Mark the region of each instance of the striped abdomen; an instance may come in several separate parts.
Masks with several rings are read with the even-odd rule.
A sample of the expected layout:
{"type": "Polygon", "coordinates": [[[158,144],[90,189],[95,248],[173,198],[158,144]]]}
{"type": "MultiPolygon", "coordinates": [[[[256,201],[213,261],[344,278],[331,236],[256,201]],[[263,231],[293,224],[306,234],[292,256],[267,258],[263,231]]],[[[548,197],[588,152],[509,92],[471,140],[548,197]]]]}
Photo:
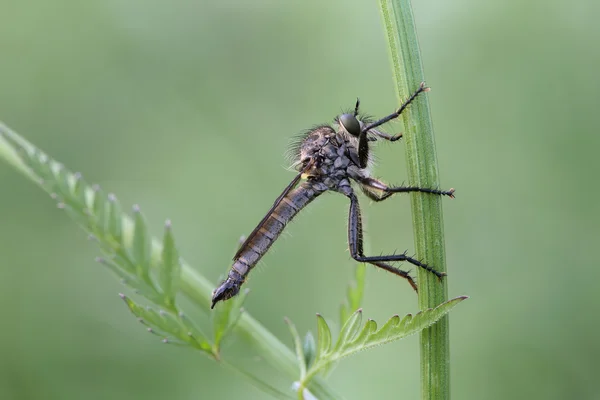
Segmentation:
{"type": "Polygon", "coordinates": [[[235,256],[234,261],[227,278],[213,293],[213,307],[219,301],[228,299],[236,295],[248,274],[272,245],[282,232],[286,224],[290,222],[299,211],[323,192],[307,182],[305,182],[298,187],[277,200],[271,210],[248,237],[235,256]]]}
{"type": "Polygon", "coordinates": [[[311,186],[305,183],[286,195],[281,200],[267,216],[265,220],[261,222],[244,243],[236,255],[232,267],[232,271],[236,271],[240,276],[245,277],[267,251],[282,232],[286,224],[290,222],[297,213],[311,201],[318,196],[321,192],[315,192],[311,186]]]}

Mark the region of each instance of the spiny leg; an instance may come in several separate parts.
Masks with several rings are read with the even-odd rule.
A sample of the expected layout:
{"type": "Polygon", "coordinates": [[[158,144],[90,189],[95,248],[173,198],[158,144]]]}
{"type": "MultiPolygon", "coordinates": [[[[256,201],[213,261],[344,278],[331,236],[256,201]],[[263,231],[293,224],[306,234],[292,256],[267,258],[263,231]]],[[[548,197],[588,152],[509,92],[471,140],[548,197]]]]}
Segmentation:
{"type": "Polygon", "coordinates": [[[371,141],[375,141],[379,138],[394,142],[402,138],[404,134],[400,133],[395,135],[391,135],[381,131],[373,129],[388,122],[400,116],[404,110],[420,93],[424,92],[429,91],[429,88],[425,87],[423,81],[420,86],[401,106],[397,111],[383,118],[368,125],[363,129],[363,133],[369,132],[377,137],[371,137],[367,140],[371,141]]]}
{"type": "Polygon", "coordinates": [[[377,141],[377,138],[379,138],[387,140],[391,142],[394,142],[402,138],[403,134],[401,133],[400,133],[396,135],[391,135],[381,131],[374,129],[370,129],[369,133],[374,135],[377,137],[371,137],[367,139],[370,141],[377,141]]]}
{"type": "Polygon", "coordinates": [[[418,293],[418,288],[414,279],[410,276],[408,272],[404,271],[385,263],[373,261],[369,263],[387,271],[406,279],[413,289],[418,293]]]}
{"type": "Polygon", "coordinates": [[[363,239],[362,220],[358,200],[354,194],[350,193],[348,196],[351,202],[350,206],[348,236],[350,252],[353,259],[360,262],[366,262],[395,274],[407,280],[416,292],[418,287],[408,272],[404,271],[380,261],[367,261],[363,251],[363,239]]]}
{"type": "Polygon", "coordinates": [[[417,90],[402,104],[398,110],[393,113],[374,122],[366,126],[362,131],[365,132],[382,125],[390,121],[399,117],[403,111],[407,108],[410,103],[416,99],[419,94],[429,91],[430,89],[426,87],[424,82],[422,82],[417,90]]]}
{"type": "Polygon", "coordinates": [[[383,192],[380,190],[373,190],[373,188],[365,184],[360,184],[360,187],[364,194],[370,199],[376,202],[379,202],[385,200],[391,196],[394,194],[392,193],[387,193],[383,192]]]}
{"type": "Polygon", "coordinates": [[[417,287],[414,281],[407,272],[389,265],[388,262],[406,261],[410,263],[426,270],[434,274],[439,278],[447,275],[423,263],[404,254],[391,255],[385,256],[365,256],[363,252],[362,224],[361,219],[361,215],[358,200],[354,193],[345,194],[350,198],[351,203],[350,205],[348,234],[349,244],[351,255],[356,261],[369,263],[378,267],[384,269],[408,280],[412,287],[417,291],[417,287]]]}
{"type": "Polygon", "coordinates": [[[367,177],[360,180],[360,186],[364,193],[371,199],[375,201],[382,201],[388,198],[395,193],[401,193],[416,192],[427,193],[437,195],[444,195],[454,199],[455,190],[452,188],[446,191],[436,189],[413,187],[409,186],[391,187],[379,180],[374,178],[367,177]]]}

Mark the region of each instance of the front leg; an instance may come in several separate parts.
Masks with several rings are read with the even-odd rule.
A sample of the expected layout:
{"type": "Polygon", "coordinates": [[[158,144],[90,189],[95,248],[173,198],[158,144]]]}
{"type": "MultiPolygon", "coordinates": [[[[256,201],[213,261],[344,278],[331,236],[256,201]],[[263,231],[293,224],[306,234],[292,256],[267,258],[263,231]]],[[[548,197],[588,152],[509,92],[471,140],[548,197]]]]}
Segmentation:
{"type": "Polygon", "coordinates": [[[372,129],[367,132],[376,136],[368,139],[370,141],[377,141],[377,138],[379,138],[387,140],[391,142],[395,142],[403,137],[403,134],[401,133],[394,135],[390,135],[384,132],[374,129],[372,129]]]}
{"type": "Polygon", "coordinates": [[[419,192],[440,195],[444,195],[454,199],[454,190],[452,187],[449,191],[444,191],[436,189],[405,186],[395,187],[391,187],[381,181],[374,178],[367,177],[360,179],[359,183],[364,193],[371,199],[375,201],[383,201],[395,193],[419,192]]]}
{"type": "Polygon", "coordinates": [[[424,82],[422,82],[417,90],[402,104],[398,110],[391,114],[376,121],[366,125],[362,130],[362,132],[367,132],[384,124],[399,117],[402,113],[408,106],[411,102],[415,100],[419,94],[430,91],[430,88],[426,87],[424,82]]]}

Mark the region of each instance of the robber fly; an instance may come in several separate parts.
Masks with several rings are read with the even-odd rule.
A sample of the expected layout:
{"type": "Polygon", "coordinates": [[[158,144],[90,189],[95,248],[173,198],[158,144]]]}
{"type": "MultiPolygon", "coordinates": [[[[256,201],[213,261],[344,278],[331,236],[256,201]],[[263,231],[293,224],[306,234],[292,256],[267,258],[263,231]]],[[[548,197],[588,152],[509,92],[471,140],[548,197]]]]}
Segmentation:
{"type": "Polygon", "coordinates": [[[213,292],[211,309],[217,302],[229,299],[238,293],[248,274],[279,236],[285,227],[299,211],[324,192],[333,191],[345,195],[350,201],[348,232],[349,247],[352,258],[359,262],[369,263],[406,279],[416,291],[417,287],[411,276],[407,272],[393,266],[389,263],[405,261],[431,272],[441,279],[446,274],[404,254],[373,256],[364,256],[363,249],[361,214],[357,197],[350,182],[355,182],[367,197],[377,202],[385,200],[395,193],[418,192],[454,197],[454,189],[443,191],[429,188],[411,187],[392,187],[370,176],[368,168],[370,161],[369,142],[381,139],[393,142],[401,138],[402,134],[391,136],[375,128],[399,117],[409,104],[429,89],[423,83],[401,106],[397,111],[379,120],[373,122],[359,114],[359,99],[357,101],[353,112],[341,114],[334,121],[334,127],[327,125],[318,126],[304,133],[299,141],[292,146],[293,164],[298,172],[296,176],[275,201],[272,207],[243,243],[233,258],[233,264],[226,279],[213,292]]]}

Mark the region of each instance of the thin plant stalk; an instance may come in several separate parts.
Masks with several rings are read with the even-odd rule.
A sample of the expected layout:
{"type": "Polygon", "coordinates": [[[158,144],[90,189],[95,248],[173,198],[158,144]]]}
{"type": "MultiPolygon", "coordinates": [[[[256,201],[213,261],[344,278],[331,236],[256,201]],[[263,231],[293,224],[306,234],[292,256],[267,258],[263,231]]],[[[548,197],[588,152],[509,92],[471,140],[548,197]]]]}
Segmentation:
{"type": "MultiPolygon", "coordinates": [[[[401,100],[410,94],[425,80],[410,0],[379,0],[391,56],[396,93],[401,100]]],[[[408,109],[403,115],[405,148],[407,157],[409,182],[411,186],[439,188],[438,168],[434,137],[427,95],[421,95],[408,109]]],[[[446,400],[450,398],[449,331],[448,315],[432,326],[422,331],[420,335],[421,359],[421,393],[422,399],[446,400]]],[[[418,258],[433,266],[440,272],[446,272],[441,197],[414,192],[411,196],[411,203],[416,253],[418,258]]],[[[418,273],[419,306],[420,310],[432,308],[448,300],[446,277],[441,281],[432,274],[420,269],[418,273]]]]}

